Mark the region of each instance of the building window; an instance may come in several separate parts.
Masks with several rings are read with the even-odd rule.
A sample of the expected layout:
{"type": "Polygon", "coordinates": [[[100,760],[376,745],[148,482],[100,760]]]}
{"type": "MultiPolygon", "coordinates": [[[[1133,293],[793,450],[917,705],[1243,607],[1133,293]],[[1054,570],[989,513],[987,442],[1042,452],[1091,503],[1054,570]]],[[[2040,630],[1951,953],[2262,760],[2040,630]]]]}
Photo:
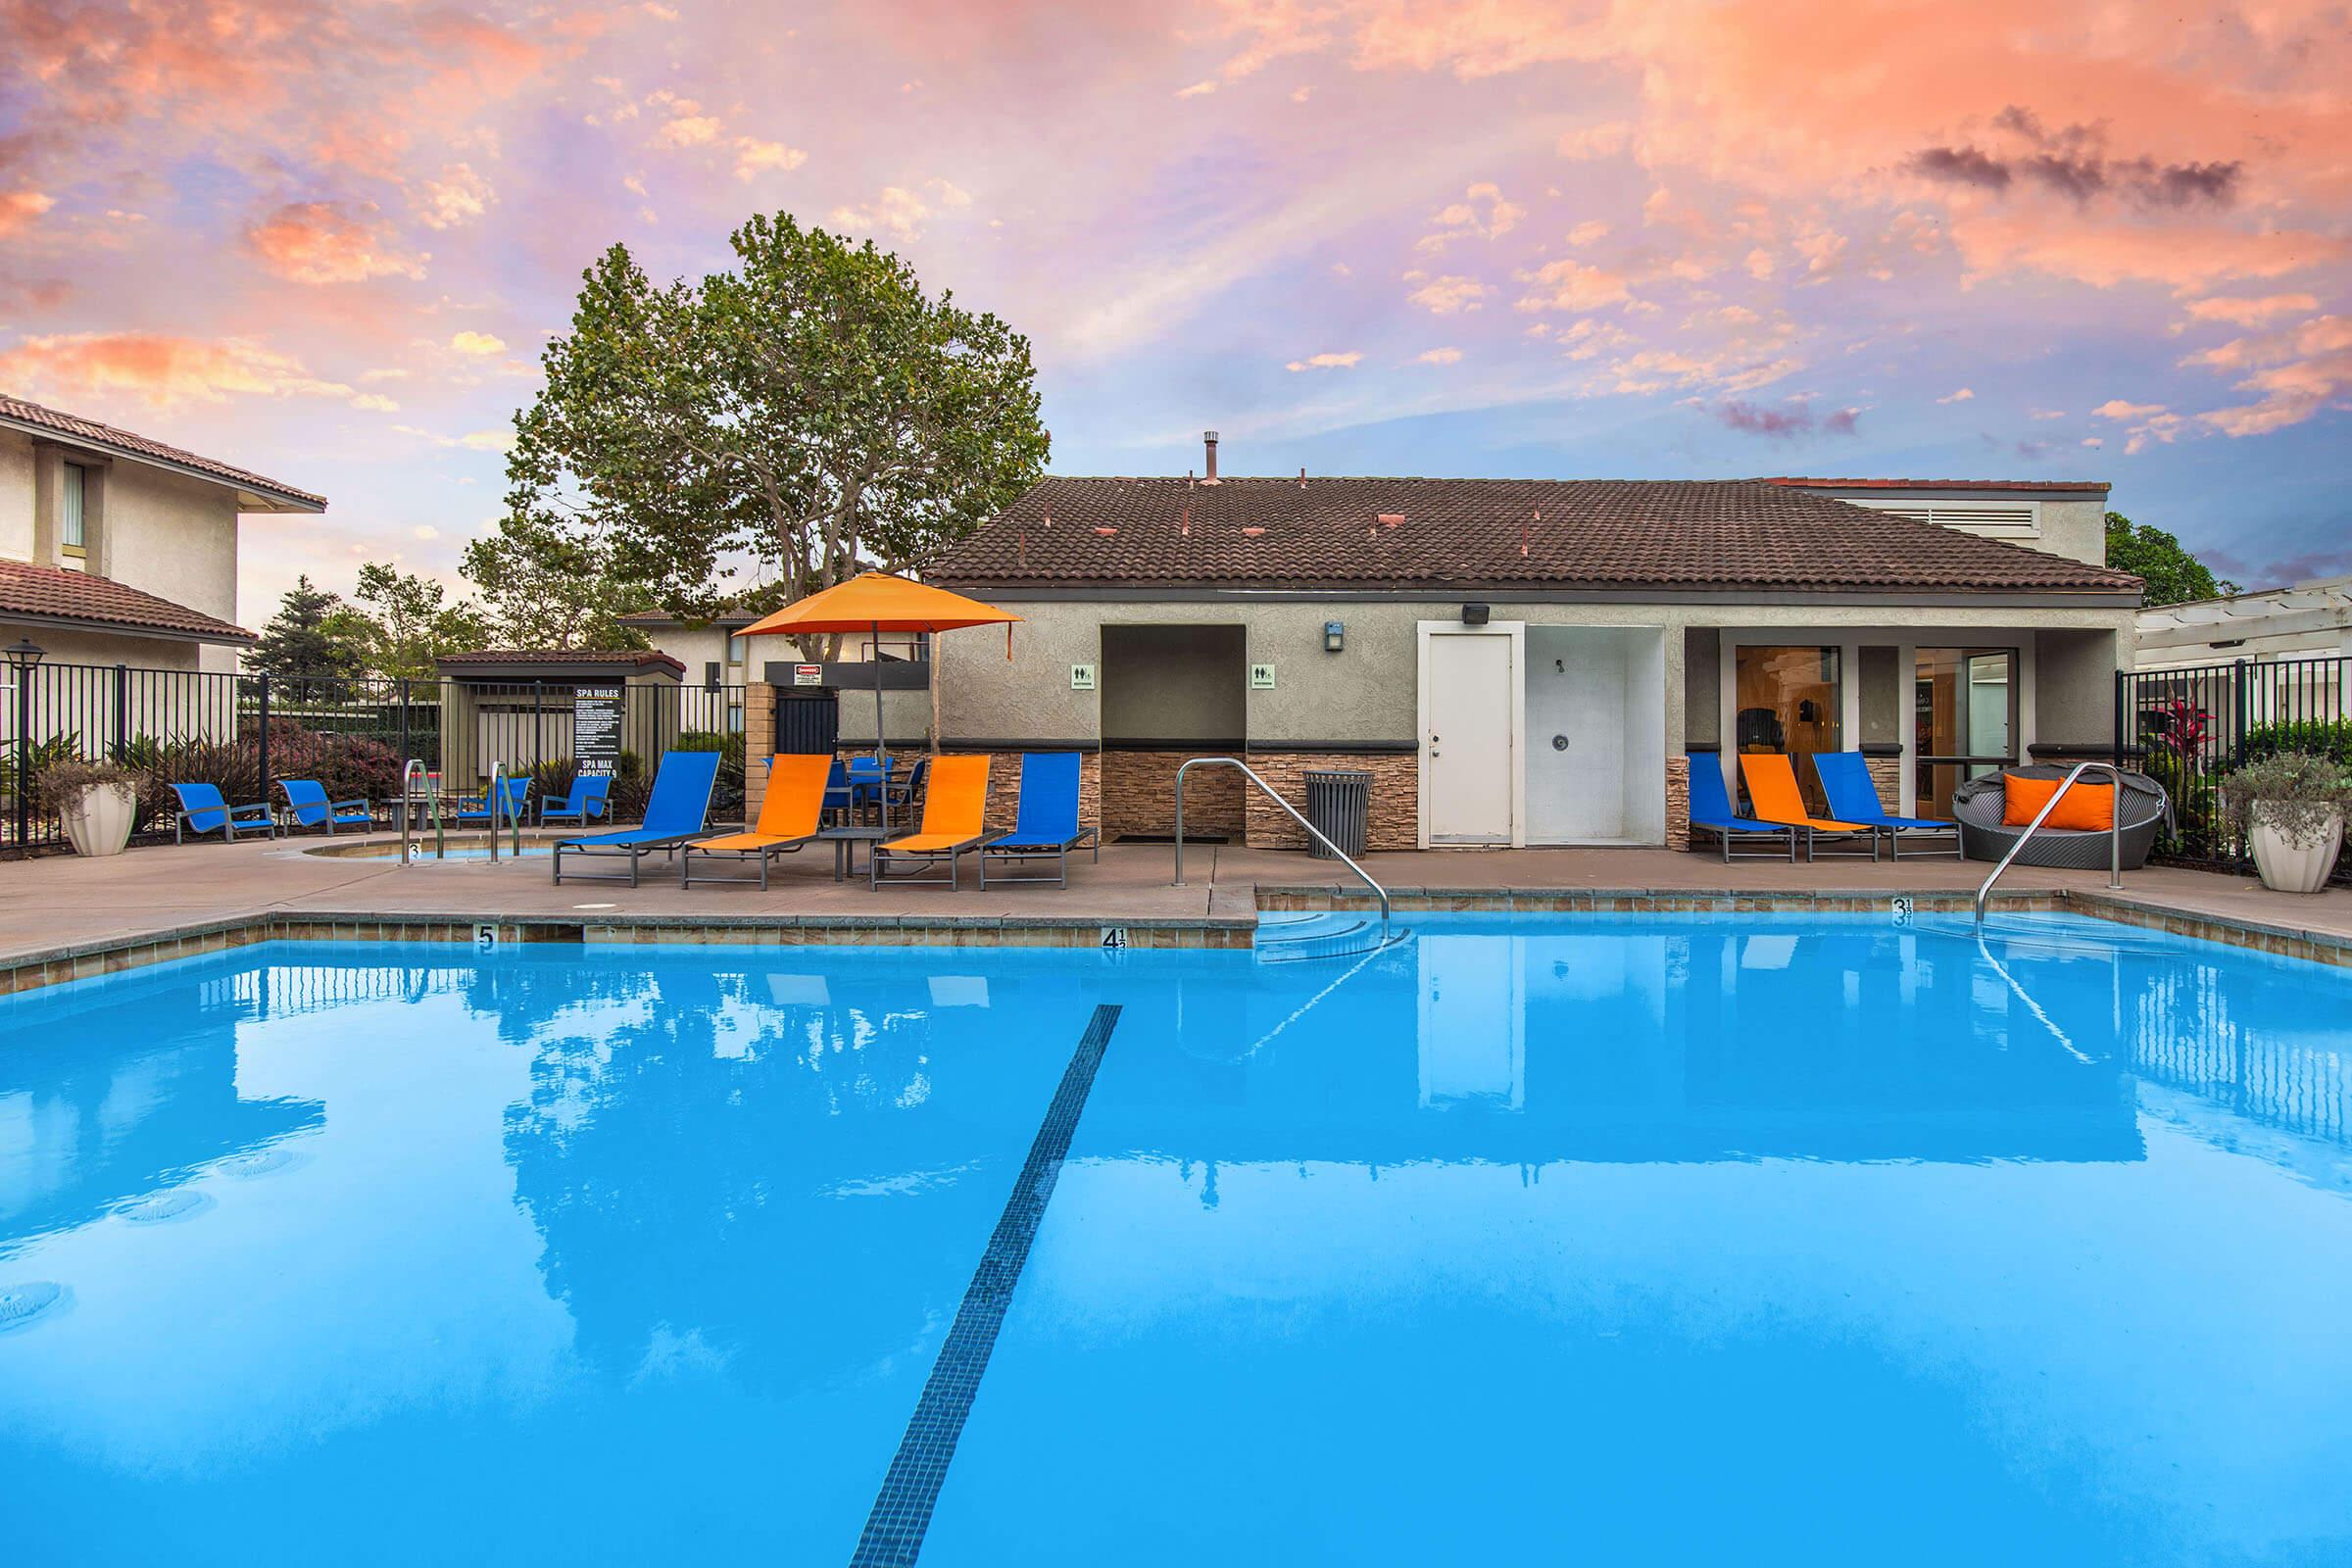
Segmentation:
{"type": "Polygon", "coordinates": [[[1741,646],[1737,649],[1735,668],[1735,734],[1738,753],[1777,753],[1788,756],[1809,808],[1825,817],[1828,811],[1813,770],[1802,759],[1841,749],[1842,701],[1838,646],[1741,646]]]}
{"type": "Polygon", "coordinates": [[[731,633],[727,636],[725,654],[726,662],[732,665],[741,665],[746,661],[748,639],[741,634],[731,633]]]}
{"type": "Polygon", "coordinates": [[[69,558],[81,559],[86,557],[85,518],[85,469],[80,466],[69,463],[62,466],[62,494],[60,541],[62,554],[69,558]]]}
{"type": "Polygon", "coordinates": [[[2008,649],[1920,648],[1916,651],[1914,760],[1915,809],[1923,816],[1949,816],[1953,790],[1963,781],[2016,762],[2017,651],[2008,649]]]}

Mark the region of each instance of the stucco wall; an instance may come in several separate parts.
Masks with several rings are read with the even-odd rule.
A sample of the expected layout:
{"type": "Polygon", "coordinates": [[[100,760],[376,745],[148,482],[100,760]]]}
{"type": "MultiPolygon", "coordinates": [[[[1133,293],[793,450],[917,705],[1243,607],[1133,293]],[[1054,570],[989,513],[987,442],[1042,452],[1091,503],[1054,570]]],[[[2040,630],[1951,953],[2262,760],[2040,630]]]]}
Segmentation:
{"type": "Polygon", "coordinates": [[[33,447],[30,438],[14,432],[0,431],[0,558],[30,562],[34,552],[34,481],[33,447]]]}
{"type": "Polygon", "coordinates": [[[1106,745],[1137,741],[1186,741],[1237,745],[1245,736],[1247,699],[1246,634],[1240,626],[1106,626],[1102,629],[1102,662],[1099,674],[1102,737],[1106,745]]]}
{"type": "Polygon", "coordinates": [[[1719,744],[1721,725],[1714,695],[1717,683],[1720,653],[1720,631],[1712,626],[1694,626],[1685,629],[1683,668],[1684,692],[1684,734],[1686,746],[1709,746],[1719,744]]]}
{"type": "Polygon", "coordinates": [[[2035,636],[2037,710],[2034,744],[2086,745],[2111,741],[2114,725],[2114,673],[2129,645],[2129,632],[2121,626],[2112,629],[2081,630],[2044,629],[2035,636]]]}
{"type": "Polygon", "coordinates": [[[103,516],[88,566],[97,573],[224,620],[236,621],[238,522],[234,493],[223,487],[118,461],[107,466],[102,479],[103,516]]]}
{"type": "Polygon", "coordinates": [[[1899,665],[1899,648],[1866,644],[1859,649],[1860,713],[1861,734],[1856,738],[1860,745],[1901,744],[1904,740],[1905,701],[1909,686],[1899,665]]]}
{"type": "Polygon", "coordinates": [[[2080,500],[2044,500],[2039,505],[2040,536],[2034,546],[2046,553],[2093,564],[2105,564],[2105,499],[2093,497],[2080,500]]]}

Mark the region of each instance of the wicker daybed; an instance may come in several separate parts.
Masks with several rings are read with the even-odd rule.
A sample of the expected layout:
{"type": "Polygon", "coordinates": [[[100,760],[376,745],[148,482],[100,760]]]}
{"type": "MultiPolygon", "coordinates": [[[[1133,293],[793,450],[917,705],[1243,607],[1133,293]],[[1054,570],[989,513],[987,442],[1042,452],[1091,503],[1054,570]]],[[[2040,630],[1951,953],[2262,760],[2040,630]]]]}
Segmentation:
{"type": "MultiPolygon", "coordinates": [[[[1960,783],[1953,793],[1953,814],[1960,823],[1962,852],[1968,858],[1997,862],[2026,829],[2003,826],[2005,789],[2001,772],[1960,783]]],[[[2139,869],[2151,851],[2160,825],[2171,818],[2170,803],[2163,787],[2147,775],[2124,771],[2121,809],[2123,869],[2139,869]]],[[[2034,834],[2017,858],[2017,864],[2069,869],[2106,869],[2110,856],[2109,832],[2058,829],[2045,826],[2034,834]]],[[[2034,764],[2006,770],[2027,778],[2063,780],[2070,767],[2034,764]]],[[[2077,785],[2113,785],[2112,777],[2103,771],[2086,772],[2077,785]]]]}

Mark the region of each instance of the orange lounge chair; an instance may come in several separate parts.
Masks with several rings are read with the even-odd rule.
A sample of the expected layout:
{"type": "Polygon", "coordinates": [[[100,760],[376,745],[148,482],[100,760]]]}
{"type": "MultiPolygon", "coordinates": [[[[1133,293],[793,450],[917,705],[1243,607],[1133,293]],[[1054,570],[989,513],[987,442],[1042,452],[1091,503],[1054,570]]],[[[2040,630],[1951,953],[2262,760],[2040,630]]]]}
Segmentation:
{"type": "Polygon", "coordinates": [[[887,880],[907,884],[958,887],[958,856],[965,851],[980,848],[995,838],[984,827],[990,757],[982,756],[938,757],[931,764],[918,832],[877,845],[869,856],[869,885],[877,889],[887,880]],[[918,872],[943,860],[950,866],[948,878],[924,877],[918,872]],[[887,866],[903,861],[912,864],[916,874],[890,876],[887,866]]]}
{"type": "Polygon", "coordinates": [[[1868,840],[1874,861],[1880,857],[1876,829],[1866,824],[1813,816],[1803,801],[1789,758],[1782,754],[1742,754],[1739,760],[1756,820],[1789,828],[1803,836],[1807,861],[1814,859],[1817,838],[1826,834],[1838,841],[1868,840]]]}
{"type": "Polygon", "coordinates": [[[778,755],[771,760],[765,797],[753,831],[700,840],[685,846],[681,858],[681,886],[693,885],[696,855],[706,857],[703,882],[750,882],[749,876],[712,876],[708,863],[711,858],[757,861],[760,889],[768,890],[770,865],[776,856],[796,852],[817,839],[826,785],[834,760],[828,756],[778,755]]]}

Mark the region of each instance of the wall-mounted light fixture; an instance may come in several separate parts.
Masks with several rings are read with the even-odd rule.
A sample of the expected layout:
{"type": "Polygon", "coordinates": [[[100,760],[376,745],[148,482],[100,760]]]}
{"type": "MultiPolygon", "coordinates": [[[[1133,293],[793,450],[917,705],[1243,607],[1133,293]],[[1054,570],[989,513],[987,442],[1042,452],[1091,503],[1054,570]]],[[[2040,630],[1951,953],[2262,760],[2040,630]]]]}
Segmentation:
{"type": "Polygon", "coordinates": [[[1325,621],[1323,631],[1323,644],[1326,652],[1335,654],[1343,651],[1345,639],[1345,626],[1343,621],[1325,621]]]}
{"type": "Polygon", "coordinates": [[[1461,623],[1475,626],[1488,624],[1490,617],[1490,606],[1483,604],[1465,604],[1461,610],[1461,623]]]}

